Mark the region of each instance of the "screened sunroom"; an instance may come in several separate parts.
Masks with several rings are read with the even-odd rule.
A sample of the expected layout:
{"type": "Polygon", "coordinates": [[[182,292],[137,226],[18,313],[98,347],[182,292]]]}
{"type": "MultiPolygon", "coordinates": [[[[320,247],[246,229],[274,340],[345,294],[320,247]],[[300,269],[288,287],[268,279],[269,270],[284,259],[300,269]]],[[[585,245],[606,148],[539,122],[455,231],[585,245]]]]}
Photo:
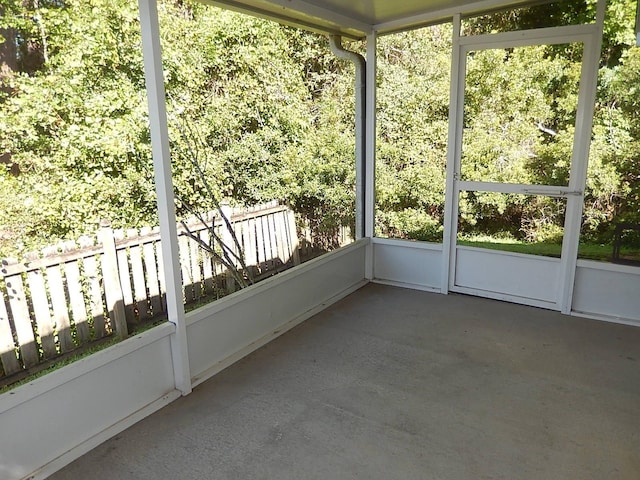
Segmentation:
{"type": "MultiPolygon", "coordinates": [[[[588,182],[602,174],[589,163],[606,2],[589,3],[579,24],[559,20],[568,4],[499,1],[383,1],[350,2],[298,0],[215,1],[206,3],[330,36],[333,53],[355,65],[355,215],[353,242],[185,314],[157,6],[154,0],[139,1],[168,321],[0,396],[0,477],[5,478],[339,478],[637,478],[640,467],[640,423],[637,412],[640,393],[640,268],[634,252],[638,224],[624,220],[617,222],[613,252],[597,261],[582,250],[585,212],[588,182]],[[378,228],[384,209],[378,174],[385,168],[379,131],[385,119],[379,118],[378,39],[441,24],[450,25],[450,85],[443,136],[447,151],[440,171],[427,174],[442,177],[443,213],[431,236],[409,239],[378,228]],[[549,159],[554,175],[526,176],[512,158],[530,160],[523,145],[510,145],[508,133],[503,135],[502,149],[481,150],[487,137],[500,135],[500,122],[482,117],[486,91],[500,86],[507,118],[514,102],[541,103],[535,92],[514,95],[524,79],[512,76],[496,80],[475,75],[477,62],[519,62],[520,71],[543,76],[537,67],[546,53],[541,46],[573,51],[570,73],[558,88],[570,90],[573,102],[565,108],[575,120],[560,156],[549,159]],[[489,211],[503,219],[492,230],[544,232],[556,240],[551,249],[517,250],[507,242],[481,243],[475,235],[489,211]],[[509,24],[509,10],[540,6],[539,25],[509,24]],[[468,20],[497,14],[507,19],[498,27],[469,29],[468,20]],[[509,205],[524,205],[529,217],[509,218],[509,205]]],[[[537,124],[534,129],[554,138],[554,125],[537,124]]],[[[399,136],[417,134],[399,125],[399,136]]]]}

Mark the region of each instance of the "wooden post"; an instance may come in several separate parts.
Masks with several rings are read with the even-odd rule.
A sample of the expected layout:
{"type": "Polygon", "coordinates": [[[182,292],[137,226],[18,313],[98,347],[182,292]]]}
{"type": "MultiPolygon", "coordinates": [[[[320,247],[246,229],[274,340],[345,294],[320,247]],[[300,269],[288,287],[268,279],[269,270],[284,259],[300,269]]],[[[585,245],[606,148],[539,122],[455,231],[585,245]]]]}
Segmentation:
{"type": "MultiPolygon", "coordinates": [[[[237,254],[239,254],[236,247],[233,237],[234,232],[230,231],[226,223],[223,218],[221,225],[222,232],[221,233],[221,238],[224,245],[237,254]]],[[[222,214],[231,222],[232,213],[232,209],[229,204],[225,204],[227,203],[221,205],[222,214]]],[[[235,226],[231,223],[232,228],[235,226]]]]}
{"type": "MultiPolygon", "coordinates": [[[[199,247],[195,240],[188,238],[190,261],[189,268],[194,298],[194,301],[198,301],[202,295],[202,277],[200,263],[201,252],[199,247]]],[[[197,232],[193,231],[192,233],[197,236],[197,232]]]]}
{"type": "MultiPolygon", "coordinates": [[[[162,248],[161,241],[158,241],[156,255],[157,253],[158,278],[160,286],[160,293],[161,307],[163,312],[167,312],[167,299],[166,295],[167,289],[164,270],[163,250],[162,248]]],[[[152,230],[156,233],[156,227],[152,230]]]]}
{"type": "MultiPolygon", "coordinates": [[[[7,290],[9,302],[11,309],[16,333],[24,366],[27,368],[34,366],[39,362],[38,347],[36,343],[26,298],[24,286],[21,274],[19,272],[12,275],[5,277],[5,283],[7,290]]],[[[14,265],[19,262],[14,259],[5,259],[6,265],[14,265]]]]}
{"type": "MultiPolygon", "coordinates": [[[[104,309],[102,299],[102,291],[100,285],[96,255],[83,258],[84,271],[88,286],[89,303],[90,309],[90,314],[93,319],[93,328],[95,339],[103,338],[106,334],[105,327],[105,320],[104,309]]],[[[85,248],[94,246],[94,237],[80,237],[79,242],[80,246],[85,248]]]]}
{"type": "MultiPolygon", "coordinates": [[[[54,317],[61,352],[64,353],[73,350],[75,346],[72,338],[69,311],[65,291],[65,286],[63,277],[62,266],[58,263],[47,267],[46,272],[54,317]]],[[[45,248],[42,252],[45,257],[58,255],[60,251],[64,252],[64,249],[57,246],[50,246],[45,248]]]]}
{"type": "MultiPolygon", "coordinates": [[[[156,261],[155,246],[153,241],[148,241],[142,244],[143,253],[143,257],[146,273],[146,282],[149,293],[149,299],[152,316],[157,317],[162,311],[162,304],[160,294],[158,275],[158,267],[156,261]]],[[[150,227],[143,227],[141,230],[141,236],[151,236],[153,232],[150,227]]]]}
{"type": "Polygon", "coordinates": [[[128,325],[133,325],[136,321],[136,316],[134,310],[133,290],[131,284],[131,278],[128,252],[126,247],[118,248],[118,243],[122,244],[126,239],[124,230],[118,229],[113,231],[116,248],[116,252],[118,263],[118,269],[121,289],[122,291],[126,317],[128,325]]]}
{"type": "Polygon", "coordinates": [[[278,263],[278,233],[275,224],[273,220],[273,215],[274,214],[270,213],[264,216],[265,222],[269,231],[269,257],[271,260],[271,266],[276,272],[280,266],[278,263]]]}
{"type": "MultiPolygon", "coordinates": [[[[214,284],[215,284],[214,280],[213,257],[207,253],[203,252],[203,268],[204,296],[209,295],[215,292],[214,284]]],[[[207,229],[204,229],[199,232],[199,238],[207,245],[212,245],[210,233],[207,229]]]]}
{"type": "MultiPolygon", "coordinates": [[[[134,320],[134,324],[138,322],[147,319],[149,308],[147,294],[147,286],[145,280],[144,269],[142,259],[142,246],[139,242],[138,244],[130,245],[129,250],[129,254],[131,266],[131,271],[133,282],[133,293],[138,313],[138,318],[134,320]]],[[[130,240],[139,239],[140,235],[137,229],[127,229],[127,238],[130,240]]]]}
{"type": "Polygon", "coordinates": [[[293,265],[299,265],[300,263],[299,241],[298,236],[294,212],[291,210],[287,210],[287,219],[288,231],[290,242],[291,254],[293,258],[293,265]]]}
{"type": "Polygon", "coordinates": [[[3,293],[0,290],[0,358],[4,372],[7,376],[20,371],[21,367],[16,355],[14,341],[8,314],[3,293]]]}
{"type": "Polygon", "coordinates": [[[78,346],[90,342],[90,333],[88,323],[88,319],[84,294],[82,290],[82,284],[78,260],[73,261],[65,264],[65,273],[73,322],[76,328],[78,346]]]}
{"type": "Polygon", "coordinates": [[[288,250],[286,229],[285,216],[285,212],[283,211],[273,213],[275,229],[277,240],[277,244],[278,256],[280,259],[282,268],[289,262],[288,250]]]}
{"type": "MultiPolygon", "coordinates": [[[[39,334],[44,358],[54,358],[57,354],[54,333],[54,326],[50,311],[50,305],[48,300],[47,291],[45,284],[45,280],[42,269],[38,269],[27,271],[27,276],[38,333],[39,334]]],[[[31,252],[24,255],[28,262],[39,260],[39,254],[36,252],[31,252]]]]}
{"type": "Polygon", "coordinates": [[[126,338],[128,334],[122,289],[120,285],[116,250],[114,237],[109,222],[101,222],[101,227],[98,236],[103,248],[102,262],[101,263],[103,276],[105,295],[108,313],[111,320],[111,327],[115,331],[117,336],[121,338],[126,338]]]}
{"type": "MultiPolygon", "coordinates": [[[[232,233],[227,226],[223,218],[221,237],[223,244],[231,250],[239,254],[236,248],[232,233]]],[[[236,286],[234,277],[230,271],[225,271],[225,277],[226,289],[228,294],[235,292],[236,286]]],[[[221,209],[224,216],[231,222],[232,210],[229,204],[221,204],[221,209]]],[[[236,263],[234,258],[232,258],[232,263],[231,268],[236,268],[236,263]]]]}
{"type": "Polygon", "coordinates": [[[190,260],[190,251],[189,238],[183,234],[178,237],[179,251],[179,255],[181,271],[182,285],[182,289],[184,297],[184,304],[191,304],[194,300],[194,294],[193,281],[191,277],[190,260]]]}
{"type": "Polygon", "coordinates": [[[266,267],[265,242],[263,232],[263,227],[262,216],[257,216],[255,219],[256,245],[257,250],[256,253],[256,274],[258,275],[262,274],[266,267]]]}

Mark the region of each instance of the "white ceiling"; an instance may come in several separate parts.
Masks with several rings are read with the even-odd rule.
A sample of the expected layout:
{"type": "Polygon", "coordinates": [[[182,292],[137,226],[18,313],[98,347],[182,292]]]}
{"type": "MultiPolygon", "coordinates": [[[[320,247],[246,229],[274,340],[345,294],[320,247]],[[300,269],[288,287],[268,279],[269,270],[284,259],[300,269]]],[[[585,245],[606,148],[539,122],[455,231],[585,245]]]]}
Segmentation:
{"type": "Polygon", "coordinates": [[[532,2],[529,0],[355,0],[351,1],[339,0],[202,0],[208,3],[278,21],[285,24],[303,27],[316,31],[338,34],[359,39],[374,30],[382,34],[446,21],[456,13],[469,15],[532,2]]]}

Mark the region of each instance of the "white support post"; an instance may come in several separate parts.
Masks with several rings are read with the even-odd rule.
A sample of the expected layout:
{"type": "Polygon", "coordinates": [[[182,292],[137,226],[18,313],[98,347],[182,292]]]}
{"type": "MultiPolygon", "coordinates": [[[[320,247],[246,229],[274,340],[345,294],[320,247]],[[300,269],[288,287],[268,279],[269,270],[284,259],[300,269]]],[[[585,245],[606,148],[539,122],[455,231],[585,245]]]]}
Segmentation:
{"type": "Polygon", "coordinates": [[[461,14],[456,14],[453,18],[452,52],[451,58],[449,125],[445,193],[445,206],[442,263],[441,276],[441,293],[448,294],[450,278],[453,278],[453,267],[455,263],[455,254],[457,230],[458,204],[458,191],[456,185],[456,177],[460,169],[460,156],[462,141],[462,116],[464,112],[464,79],[465,71],[461,56],[460,40],[461,26],[461,14]]]}
{"type": "Polygon", "coordinates": [[[175,325],[175,332],[171,339],[171,348],[176,389],[185,395],[191,392],[191,380],[188,357],[185,316],[182,294],[181,277],[171,166],[161,50],[159,25],[156,0],[139,0],[139,4],[146,85],[148,102],[153,161],[157,200],[166,291],[168,320],[175,325]]]}
{"type": "MultiPolygon", "coordinates": [[[[601,50],[604,20],[606,8],[606,0],[599,0],[597,5],[596,32],[589,37],[584,46],[575,130],[569,185],[569,191],[585,191],[596,95],[598,74],[601,50]]],[[[568,195],[567,200],[562,251],[562,270],[560,274],[559,284],[562,288],[558,300],[558,309],[565,314],[570,314],[572,307],[574,286],[583,209],[584,203],[584,195],[568,195]]]]}
{"type": "Polygon", "coordinates": [[[635,30],[636,36],[636,46],[640,46],[640,1],[637,1],[636,12],[635,30]]]}
{"type": "Polygon", "coordinates": [[[364,111],[366,103],[366,60],[358,53],[344,49],[342,45],[342,38],[337,35],[329,35],[329,43],[331,51],[338,57],[353,62],[355,69],[355,84],[354,88],[355,94],[355,181],[355,241],[364,237],[364,188],[363,174],[365,170],[365,152],[366,148],[365,129],[365,120],[366,116],[364,111]]]}
{"type": "Polygon", "coordinates": [[[373,242],[375,219],[375,174],[376,152],[376,87],[377,57],[377,33],[373,31],[367,35],[366,43],[366,104],[365,108],[366,122],[365,140],[366,144],[365,151],[365,169],[364,176],[365,186],[364,217],[365,237],[370,239],[365,256],[365,278],[369,280],[374,278],[373,242]]]}

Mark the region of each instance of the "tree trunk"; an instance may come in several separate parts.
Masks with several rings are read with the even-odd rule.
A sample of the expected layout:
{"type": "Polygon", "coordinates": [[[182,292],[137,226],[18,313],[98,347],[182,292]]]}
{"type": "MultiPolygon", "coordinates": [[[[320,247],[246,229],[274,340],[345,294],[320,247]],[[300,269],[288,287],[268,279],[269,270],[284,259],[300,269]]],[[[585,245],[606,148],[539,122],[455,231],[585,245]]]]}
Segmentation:
{"type": "MultiPolygon", "coordinates": [[[[0,45],[0,89],[4,92],[8,92],[9,88],[5,81],[6,77],[10,77],[17,69],[17,50],[16,45],[15,30],[11,28],[0,28],[0,36],[5,40],[0,45]]],[[[0,9],[0,17],[4,17],[4,9],[0,9]]]]}

